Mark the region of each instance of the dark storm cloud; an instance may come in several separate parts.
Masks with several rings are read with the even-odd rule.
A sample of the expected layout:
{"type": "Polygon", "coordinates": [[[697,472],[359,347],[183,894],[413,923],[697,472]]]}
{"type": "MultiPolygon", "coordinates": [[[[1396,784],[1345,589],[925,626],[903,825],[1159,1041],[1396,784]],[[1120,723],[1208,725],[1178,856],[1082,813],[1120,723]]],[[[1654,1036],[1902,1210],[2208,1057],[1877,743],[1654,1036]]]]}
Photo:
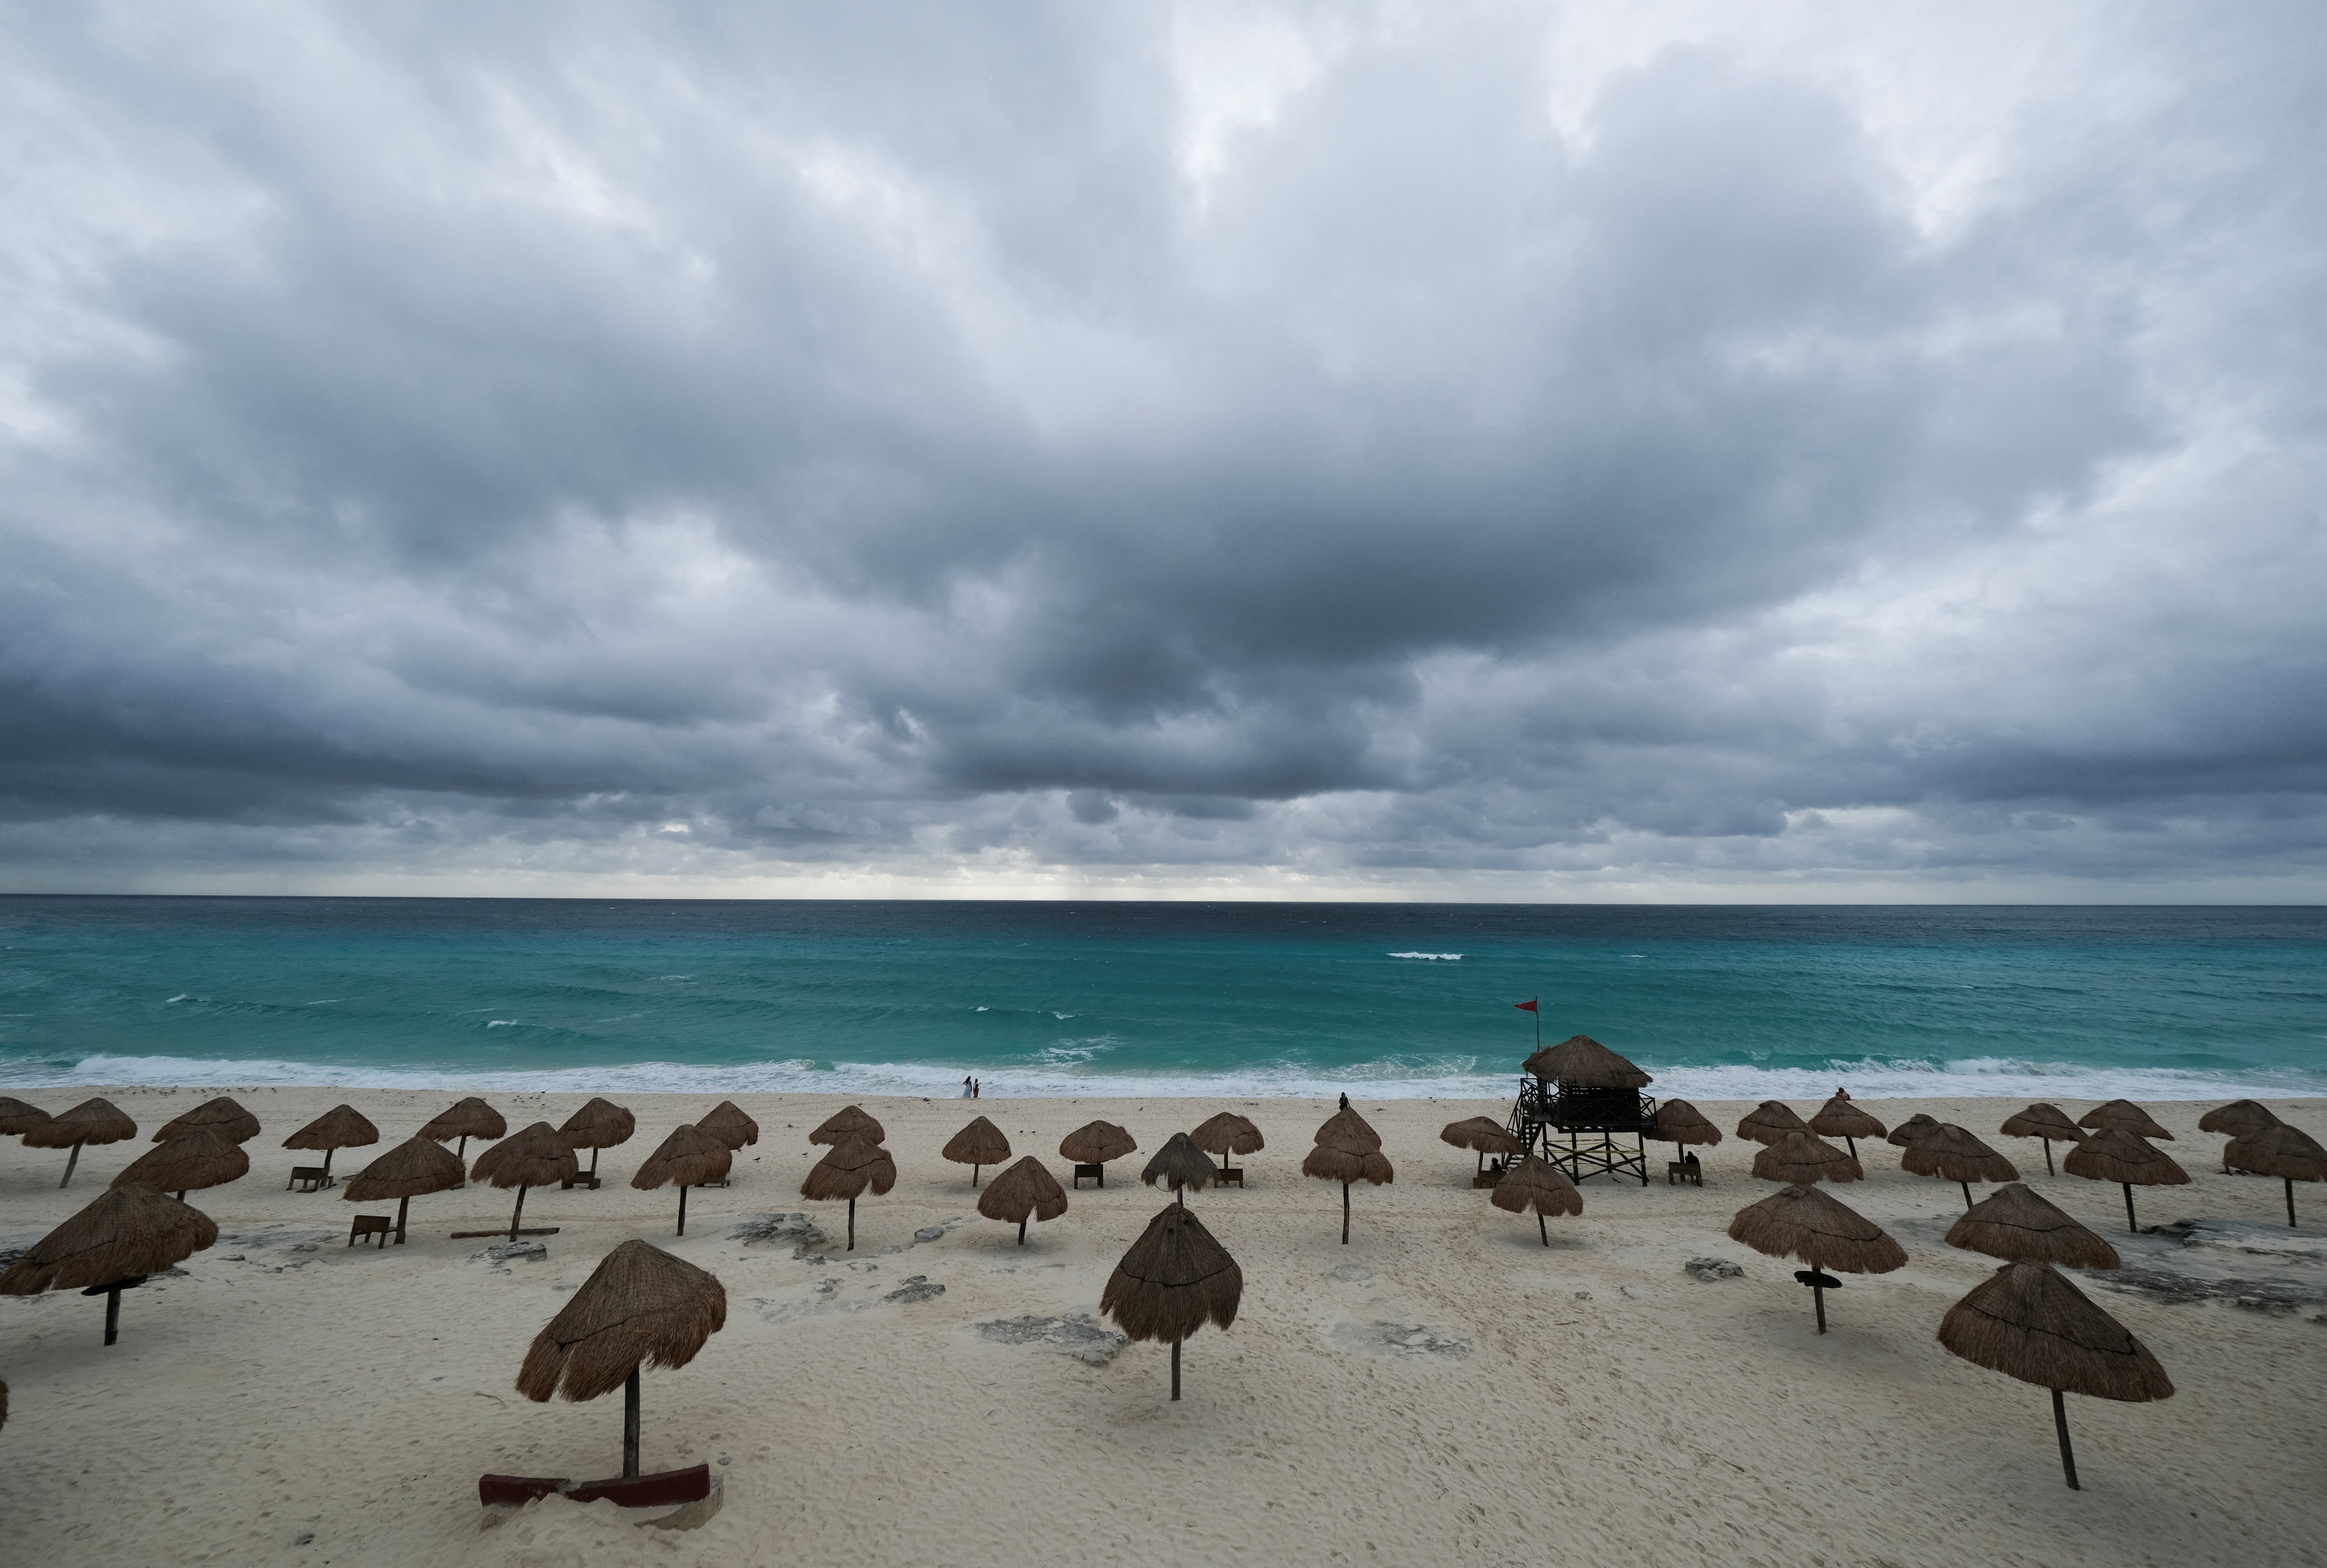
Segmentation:
{"type": "MultiPolygon", "coordinates": [[[[1593,77],[1564,124],[1575,18],[1502,7],[1406,15],[1057,6],[995,23],[966,10],[409,8],[287,12],[15,9],[1,257],[19,313],[0,347],[0,852],[26,886],[240,866],[724,876],[822,866],[938,875],[1006,866],[1227,867],[1319,879],[1507,873],[1542,886],[2022,875],[2165,880],[2319,871],[2327,782],[2321,604],[2319,24],[2307,12],[2032,14],[2004,33],[2079,39],[2079,70],[1983,110],[1989,163],[1935,210],[1928,154],[1962,133],[1890,103],[1864,41],[1676,35],[1593,77]]],[[[1940,98],[1991,91],[1963,66],[1940,98]]]]}

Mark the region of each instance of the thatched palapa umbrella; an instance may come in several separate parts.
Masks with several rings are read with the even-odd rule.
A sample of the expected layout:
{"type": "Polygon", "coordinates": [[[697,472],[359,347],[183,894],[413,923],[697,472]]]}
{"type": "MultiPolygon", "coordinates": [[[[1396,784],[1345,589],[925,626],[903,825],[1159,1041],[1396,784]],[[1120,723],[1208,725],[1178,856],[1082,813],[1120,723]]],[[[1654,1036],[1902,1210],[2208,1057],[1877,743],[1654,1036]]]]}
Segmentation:
{"type": "Polygon", "coordinates": [[[755,1120],[731,1101],[724,1101],[695,1124],[716,1139],[732,1153],[757,1143],[760,1130],[755,1120]]]}
{"type": "MultiPolygon", "coordinates": [[[[2245,1137],[2278,1124],[2279,1118],[2266,1107],[2251,1099],[2241,1099],[2215,1108],[2204,1114],[2199,1123],[2199,1131],[2223,1134],[2232,1140],[2245,1137]]],[[[2224,1173],[2231,1173],[2233,1169],[2228,1159],[2226,1145],[2223,1164],[2224,1173]]]]}
{"type": "Polygon", "coordinates": [[[2285,1185],[2287,1221],[2291,1227],[2296,1224],[2293,1184],[2297,1181],[2327,1181],[2327,1150],[2301,1129],[2284,1124],[2276,1124],[2231,1141],[2225,1150],[2225,1163],[2234,1168],[2282,1178],[2285,1185]]]}
{"type": "Polygon", "coordinates": [[[1797,1258],[1811,1266],[1796,1274],[1798,1281],[1812,1288],[1818,1333],[1827,1331],[1822,1292],[1841,1284],[1823,1271],[1828,1268],[1864,1274],[1888,1273],[1905,1265],[1906,1252],[1879,1227],[1816,1187],[1791,1185],[1737,1212],[1728,1230],[1730,1237],[1769,1255],[1797,1258]]]}
{"type": "Polygon", "coordinates": [[[2050,1266],[2037,1262],[2008,1262],[1948,1311],[1938,1331],[1938,1339],[1950,1352],[1980,1366],[2050,1389],[2064,1474],[2070,1489],[2079,1489],[2065,1414],[2064,1391],[2135,1403],[2170,1397],[2174,1389],[2163,1368],[2134,1336],[2050,1266]]]}
{"type": "MultiPolygon", "coordinates": [[[[518,1190],[508,1234],[512,1242],[520,1235],[519,1221],[526,1192],[531,1186],[569,1182],[578,1175],[578,1161],[570,1143],[545,1121],[537,1122],[482,1151],[472,1169],[472,1175],[501,1189],[518,1190]]],[[[456,1233],[456,1236],[491,1235],[498,1232],[456,1233]]],[[[543,1229],[537,1234],[553,1234],[554,1230],[543,1229]]]]}
{"type": "Polygon", "coordinates": [[[480,1097],[471,1097],[462,1099],[425,1125],[417,1135],[439,1143],[459,1139],[455,1158],[465,1162],[465,1145],[470,1137],[497,1140],[508,1135],[505,1117],[480,1097]]]}
{"type": "Polygon", "coordinates": [[[219,1228],[209,1217],[152,1187],[135,1185],[110,1189],[32,1246],[0,1276],[0,1294],[32,1295],[51,1289],[79,1289],[87,1295],[104,1294],[107,1299],[104,1342],[108,1347],[117,1340],[120,1293],[217,1241],[219,1228]]]}
{"type": "Polygon", "coordinates": [[[381,1141],[378,1127],[350,1106],[340,1104],[284,1140],[283,1148],[299,1151],[321,1151],[325,1153],[323,1186],[334,1184],[330,1173],[332,1156],[338,1147],[369,1146],[381,1141]]]}
{"type": "Polygon", "coordinates": [[[1928,1114],[1917,1113],[1887,1134],[1885,1142],[1894,1146],[1907,1147],[1924,1136],[1938,1130],[1942,1124],[1928,1114]]]}
{"type": "Polygon", "coordinates": [[[2009,1161],[1960,1125],[1945,1124],[1905,1148],[1902,1157],[1902,1168],[1912,1173],[1958,1181],[1967,1210],[1973,1206],[1967,1182],[1974,1180],[2002,1182],[2018,1181],[2018,1172],[2009,1161]]]}
{"type": "Polygon", "coordinates": [[[879,1144],[885,1141],[885,1134],[881,1124],[856,1105],[850,1105],[830,1116],[808,1135],[810,1143],[837,1145],[854,1136],[871,1143],[879,1144]]]}
{"type": "Polygon", "coordinates": [[[189,1190],[205,1189],[238,1180],[249,1171],[249,1157],[238,1144],[196,1127],[150,1149],[120,1172],[110,1185],[116,1187],[140,1184],[175,1193],[182,1202],[189,1190]]]}
{"type": "Polygon", "coordinates": [[[1845,1139],[1847,1152],[1855,1159],[1855,1139],[1858,1137],[1879,1138],[1888,1135],[1883,1124],[1838,1093],[1808,1120],[1808,1130],[1823,1138],[1840,1136],[1845,1139]]]}
{"type": "Polygon", "coordinates": [[[1223,1111],[1213,1115],[1197,1126],[1190,1135],[1198,1147],[1217,1159],[1223,1177],[1235,1171],[1228,1161],[1230,1155],[1247,1155],[1262,1151],[1266,1141],[1255,1124],[1239,1115],[1223,1111]]]}
{"type": "Polygon", "coordinates": [[[1126,1128],[1102,1120],[1095,1120],[1068,1134],[1058,1146],[1061,1156],[1077,1165],[1092,1169],[1077,1174],[1097,1174],[1100,1187],[1105,1187],[1104,1164],[1137,1150],[1136,1142],[1126,1128]]]}
{"type": "Polygon", "coordinates": [[[1000,1164],[1011,1157],[1011,1148],[1006,1136],[986,1117],[979,1115],[949,1140],[941,1152],[942,1157],[952,1162],[971,1164],[973,1168],[973,1190],[978,1186],[978,1174],[984,1164],[1000,1164]]]}
{"type": "Polygon", "coordinates": [[[671,1182],[678,1187],[678,1210],[676,1235],[684,1236],[687,1196],[688,1187],[725,1181],[733,1161],[733,1151],[722,1141],[698,1125],[678,1126],[634,1173],[630,1184],[639,1190],[650,1190],[671,1182]]]}
{"type": "Polygon", "coordinates": [[[1509,1168],[1490,1195],[1494,1206],[1513,1213],[1536,1212],[1542,1246],[1549,1246],[1545,1216],[1580,1214],[1584,1209],[1580,1193],[1575,1185],[1556,1165],[1530,1153],[1516,1165],[1509,1168]]]}
{"type": "Polygon", "coordinates": [[[1717,1145],[1724,1138],[1720,1129],[1687,1100],[1672,1099],[1660,1104],[1656,1112],[1651,1136],[1659,1141],[1672,1142],[1676,1146],[1677,1158],[1687,1161],[1684,1144],[1717,1145]]]}
{"type": "Polygon", "coordinates": [[[1864,1169],[1855,1156],[1838,1149],[1806,1130],[1792,1131],[1764,1146],[1754,1158],[1751,1173],[1758,1179],[1805,1185],[1822,1181],[1838,1183],[1864,1180],[1864,1169]]]}
{"type": "Polygon", "coordinates": [[[2129,1230],[2136,1232],[2132,1185],[2187,1185],[2191,1179],[2173,1160],[2124,1127],[2103,1127],[2066,1156],[2061,1166],[2068,1173],[2089,1179],[2117,1181],[2123,1187],[2129,1230]]]}
{"type": "Polygon", "coordinates": [[[9,1097],[0,1096],[0,1135],[20,1135],[51,1119],[47,1113],[27,1103],[9,1097]]]}
{"type": "Polygon", "coordinates": [[[804,1199],[821,1201],[845,1199],[848,1204],[847,1250],[854,1249],[854,1221],[856,1200],[869,1185],[875,1196],[887,1194],[896,1181],[896,1169],[892,1156],[881,1146],[860,1137],[852,1137],[836,1145],[808,1172],[801,1189],[804,1199]]]}
{"type": "Polygon", "coordinates": [[[2079,1125],[2090,1129],[2122,1128],[2147,1140],[2173,1141],[2173,1134],[2155,1121],[2145,1108],[2131,1101],[2120,1098],[2103,1103],[2078,1119],[2079,1125]]]}
{"type": "Polygon", "coordinates": [[[546,1402],[556,1393],[575,1403],[593,1399],[621,1386],[625,1392],[622,1476],[640,1474],[640,1368],[647,1365],[677,1369],[689,1363],[711,1335],[724,1326],[726,1294],[716,1275],[635,1238],[614,1248],[533,1341],[516,1381],[517,1390],[532,1401],[546,1402]]]}
{"type": "Polygon", "coordinates": [[[1525,1071],[1544,1080],[1584,1087],[1640,1088],[1653,1081],[1652,1076],[1591,1037],[1579,1034],[1554,1046],[1539,1049],[1522,1063],[1525,1071]]]}
{"type": "Polygon", "coordinates": [[[345,1200],[362,1202],[398,1200],[395,1241],[399,1246],[406,1242],[408,1208],[410,1198],[463,1187],[466,1172],[459,1157],[425,1132],[384,1153],[346,1182],[342,1190],[345,1200]]]}
{"type": "Polygon", "coordinates": [[[1736,1130],[1738,1137],[1765,1144],[1774,1143],[1790,1133],[1809,1133],[1808,1125],[1796,1113],[1780,1102],[1765,1101],[1742,1119],[1736,1130]]]}
{"type": "Polygon", "coordinates": [[[1486,1156],[1492,1154],[1508,1159],[1525,1153],[1526,1146],[1501,1124],[1482,1115],[1446,1124],[1440,1134],[1442,1141],[1453,1146],[1473,1150],[1477,1158],[1474,1178],[1484,1173],[1486,1156]]]}
{"type": "Polygon", "coordinates": [[[2117,1269],[2122,1261],[2112,1246],[2023,1184],[2016,1181],[2002,1186],[1975,1205],[1955,1222],[1945,1237],[1949,1245],[2012,1262],[2040,1262],[2082,1268],[2117,1269]]]}
{"type": "Polygon", "coordinates": [[[30,1148],[70,1147],[72,1151],[60,1189],[69,1185],[83,1145],[104,1145],[135,1137],[137,1124],[103,1097],[94,1097],[46,1120],[28,1125],[22,1135],[24,1145],[30,1148]]]}
{"type": "Polygon", "coordinates": [[[231,1097],[219,1097],[207,1100],[165,1124],[152,1135],[152,1142],[164,1143],[182,1131],[199,1128],[238,1145],[256,1136],[262,1128],[257,1118],[231,1097]]]}
{"type": "Polygon", "coordinates": [[[588,1176],[595,1181],[600,1149],[621,1145],[635,1134],[636,1119],[632,1112],[602,1097],[593,1097],[558,1127],[558,1134],[576,1151],[587,1147],[593,1152],[588,1176]]]}
{"type": "Polygon", "coordinates": [[[1394,1181],[1394,1168],[1380,1152],[1380,1138],[1353,1108],[1343,1108],[1322,1125],[1317,1134],[1315,1145],[1303,1162],[1304,1175],[1341,1182],[1343,1199],[1341,1245],[1348,1245],[1350,1220],[1350,1189],[1352,1182],[1361,1180],[1377,1186],[1394,1181]]]}
{"type": "Polygon", "coordinates": [[[2039,1138],[2042,1143],[2048,1175],[2055,1173],[2049,1145],[2055,1141],[2081,1144],[2088,1135],[2057,1106],[2039,1101],[2007,1118],[1998,1129],[2004,1135],[2039,1138]]]}
{"type": "Polygon", "coordinates": [[[983,1217],[1018,1225],[1018,1245],[1024,1246],[1028,1220],[1047,1221],[1063,1216],[1069,1206],[1068,1196],[1038,1158],[1026,1155],[998,1176],[995,1182],[987,1184],[977,1205],[983,1217]]]}
{"type": "Polygon", "coordinates": [[[1184,1202],[1184,1190],[1191,1188],[1201,1191],[1218,1179],[1218,1171],[1210,1160],[1185,1133],[1173,1134],[1143,1170],[1141,1180],[1151,1186],[1161,1182],[1175,1192],[1177,1201],[1184,1202]]]}
{"type": "Polygon", "coordinates": [[[1172,1400],[1180,1399],[1181,1344],[1209,1321],[1224,1330],[1232,1325],[1240,1301],[1242,1280],[1239,1267],[1191,1209],[1177,1202],[1164,1206],[1120,1261],[1103,1290],[1101,1308],[1132,1340],[1166,1340],[1172,1347],[1172,1400]]]}

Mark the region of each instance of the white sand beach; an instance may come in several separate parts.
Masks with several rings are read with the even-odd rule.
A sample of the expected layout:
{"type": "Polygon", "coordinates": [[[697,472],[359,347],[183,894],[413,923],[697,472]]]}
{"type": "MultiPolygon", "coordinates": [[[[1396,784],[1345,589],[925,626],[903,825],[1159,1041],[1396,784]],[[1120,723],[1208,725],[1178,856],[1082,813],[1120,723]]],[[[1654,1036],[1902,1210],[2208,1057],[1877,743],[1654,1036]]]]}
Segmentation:
{"type": "MultiPolygon", "coordinates": [[[[630,1096],[639,1134],[603,1157],[603,1190],[532,1192],[527,1223],[559,1226],[542,1261],[492,1265],[447,1232],[506,1223],[511,1195],[481,1186],[414,1200],[408,1246],[346,1247],[350,1217],[395,1208],[285,1190],[287,1133],[341,1099],[378,1123],[382,1143],[337,1156],[343,1174],[409,1135],[455,1097],[439,1092],[230,1090],[265,1123],[246,1180],[189,1198],[220,1224],[220,1244],[124,1299],[121,1343],[101,1345],[102,1302],[70,1292],[1,1301],[0,1563],[590,1564],[1643,1563],[2107,1565],[2326,1563],[2327,1297],[2267,1310],[2082,1286],[2157,1355],[2179,1392],[2150,1405],[2070,1399],[2083,1491],[2062,1486],[2046,1394],[1949,1356],[1933,1339],[1941,1313],[1993,1266],[1940,1241],[1963,1203],[1955,1184],[1904,1174],[1893,1148],[1860,1145],[1870,1180],[1835,1190],[1906,1246],[1909,1266],[1834,1293],[1823,1339],[1790,1269],[1726,1239],[1730,1215],[1774,1189],[1747,1174],[1753,1146],[1731,1138],[1705,1153],[1705,1186],[1651,1183],[1586,1182],[1584,1214],[1537,1226],[1491,1208],[1441,1125],[1507,1108],[1491,1102],[1360,1101],[1397,1169],[1394,1185],[1356,1191],[1351,1243],[1339,1246],[1340,1190],[1297,1173],[1328,1101],[869,1100],[900,1169],[894,1191],[859,1204],[856,1252],[841,1252],[842,1208],[800,1200],[808,1129],[845,1101],[829,1097],[742,1097],[763,1131],[727,1187],[692,1193],[687,1237],[673,1240],[674,1196],[624,1184],[668,1129],[711,1108],[704,1097],[630,1096]],[[641,1529],[612,1505],[547,1500],[483,1529],[481,1472],[603,1477],[619,1469],[621,1400],[533,1405],[511,1386],[528,1343],[603,1255],[631,1237],[668,1247],[724,1282],[728,1319],[689,1367],[644,1375],[646,1468],[708,1461],[724,1479],[722,1512],[687,1534],[641,1529]],[[1166,1349],[1135,1343],[1109,1359],[988,1337],[979,1324],[1095,1314],[1108,1271],[1165,1197],[1136,1181],[1147,1152],[1220,1108],[1250,1115],[1267,1135],[1245,1186],[1192,1199],[1245,1274],[1237,1324],[1188,1341],[1183,1401],[1169,1402],[1166,1349]],[[1059,1138],[1095,1116],[1127,1125],[1143,1149],[1018,1247],[1013,1227],[977,1218],[968,1173],[937,1151],[977,1111],[1064,1177],[1059,1138]],[[834,1237],[818,1262],[729,1237],[739,1217],[805,1209],[834,1237]],[[1682,1266],[1697,1256],[1738,1262],[1743,1277],[1700,1282],[1682,1266]]],[[[0,1247],[23,1247],[98,1195],[163,1122],[213,1092],[125,1088],[24,1093],[52,1112],[101,1091],[140,1123],[138,1140],[86,1151],[70,1190],[56,1189],[65,1154],[0,1143],[0,1247]]],[[[1864,1101],[1892,1125],[1920,1110],[1970,1127],[2017,1162],[2024,1178],[2145,1266],[2198,1252],[2169,1237],[2126,1237],[2119,1189],[2045,1171],[2039,1146],[1994,1132],[2018,1101],[1864,1101]]],[[[2144,1225],[2201,1218],[2284,1226],[2280,1182],[2222,1173],[2199,1105],[2153,1105],[2193,1183],[2137,1193],[2144,1225]]],[[[2200,1272],[2327,1285],[2327,1264],[2212,1248],[2200,1272]]],[[[581,1096],[494,1095],[512,1127],[571,1113],[581,1096]]],[[[2327,1254],[2327,1188],[2308,1187],[2299,1233],[2327,1254]]],[[[2327,1138],[2327,1101],[2274,1102],[2274,1109],[2327,1138]]],[[[1726,1131],[1750,1106],[1699,1103],[1726,1131]]]]}

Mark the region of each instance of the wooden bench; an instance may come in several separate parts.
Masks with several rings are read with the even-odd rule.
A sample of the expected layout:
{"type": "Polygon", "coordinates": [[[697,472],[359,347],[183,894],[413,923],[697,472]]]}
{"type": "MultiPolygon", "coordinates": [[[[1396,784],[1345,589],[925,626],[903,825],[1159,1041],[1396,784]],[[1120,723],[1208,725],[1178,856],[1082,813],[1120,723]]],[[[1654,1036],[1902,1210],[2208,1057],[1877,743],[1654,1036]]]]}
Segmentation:
{"type": "Polygon", "coordinates": [[[1668,1161],[1668,1185],[1686,1181],[1702,1186],[1702,1165],[1697,1161],[1668,1161]]]}
{"type": "Polygon", "coordinates": [[[582,1173],[573,1179],[562,1181],[560,1184],[562,1190],[579,1186],[593,1190],[600,1190],[600,1177],[593,1173],[582,1173]]]}
{"type": "Polygon", "coordinates": [[[386,1216],[358,1215],[354,1218],[348,1244],[350,1248],[365,1237],[375,1237],[378,1238],[375,1244],[377,1247],[384,1247],[394,1232],[395,1227],[393,1219],[386,1216]]]}
{"type": "Polygon", "coordinates": [[[1103,1190],[1105,1183],[1105,1167],[1103,1163],[1076,1164],[1070,1182],[1078,1189],[1081,1181],[1087,1178],[1094,1179],[1103,1190]]]}
{"type": "Polygon", "coordinates": [[[1244,1184],[1245,1168],[1223,1168],[1218,1171],[1215,1185],[1220,1187],[1233,1185],[1242,1188],[1244,1184]]]}
{"type": "Polygon", "coordinates": [[[332,1180],[325,1167],[293,1167],[285,1190],[297,1185],[301,1190],[312,1192],[322,1187],[331,1185],[332,1180]]]}
{"type": "Polygon", "coordinates": [[[604,1499],[626,1507],[661,1507],[703,1500],[713,1488],[707,1462],[680,1470],[584,1482],[560,1478],[537,1478],[489,1474],[480,1477],[479,1500],[486,1506],[515,1506],[558,1494],[584,1503],[604,1499]]]}

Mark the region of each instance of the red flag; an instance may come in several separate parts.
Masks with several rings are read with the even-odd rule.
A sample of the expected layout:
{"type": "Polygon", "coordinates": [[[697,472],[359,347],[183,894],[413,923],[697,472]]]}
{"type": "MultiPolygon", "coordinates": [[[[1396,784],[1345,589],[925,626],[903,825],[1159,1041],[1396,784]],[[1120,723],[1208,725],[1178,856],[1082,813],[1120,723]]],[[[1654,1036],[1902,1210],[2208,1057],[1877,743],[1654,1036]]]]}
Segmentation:
{"type": "Polygon", "coordinates": [[[1539,1011],[1537,1001],[1532,999],[1528,1002],[1514,1004],[1517,1009],[1535,1013],[1539,1011]]]}

